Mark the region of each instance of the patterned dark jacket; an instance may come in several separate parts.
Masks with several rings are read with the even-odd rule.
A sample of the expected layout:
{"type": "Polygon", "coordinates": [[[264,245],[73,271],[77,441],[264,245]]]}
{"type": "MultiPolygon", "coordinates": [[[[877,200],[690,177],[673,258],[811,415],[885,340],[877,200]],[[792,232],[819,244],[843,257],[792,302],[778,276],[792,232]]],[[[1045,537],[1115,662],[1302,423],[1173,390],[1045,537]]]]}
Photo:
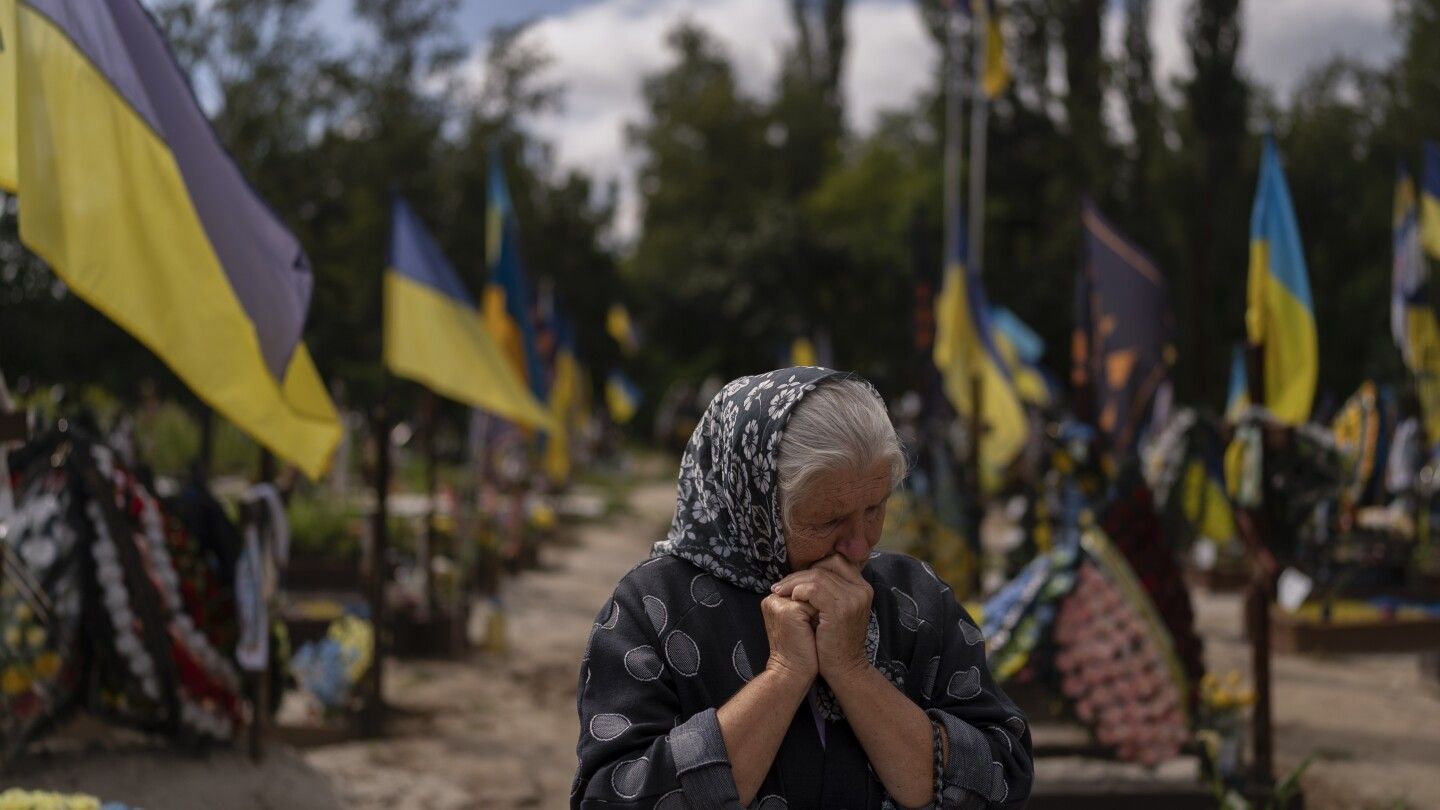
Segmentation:
{"type": "MultiPolygon", "coordinates": [[[[681,463],[675,516],[666,540],[655,545],[652,557],[625,576],[598,615],[578,676],[579,764],[571,799],[572,808],[739,808],[738,796],[715,711],[766,666],[769,649],[760,604],[772,584],[789,572],[774,473],[785,424],[806,393],[843,374],[821,368],[793,368],[734,380],[715,397],[695,430],[681,463]]],[[[902,554],[874,553],[862,573],[875,591],[866,647],[872,664],[919,707],[942,724],[950,743],[939,804],[945,807],[1021,807],[1028,797],[1033,773],[1030,733],[1023,715],[995,684],[987,668],[982,633],[928,566],[902,554]]],[[[764,810],[893,807],[832,692],[820,679],[797,711],[753,805],[764,810]]]]}

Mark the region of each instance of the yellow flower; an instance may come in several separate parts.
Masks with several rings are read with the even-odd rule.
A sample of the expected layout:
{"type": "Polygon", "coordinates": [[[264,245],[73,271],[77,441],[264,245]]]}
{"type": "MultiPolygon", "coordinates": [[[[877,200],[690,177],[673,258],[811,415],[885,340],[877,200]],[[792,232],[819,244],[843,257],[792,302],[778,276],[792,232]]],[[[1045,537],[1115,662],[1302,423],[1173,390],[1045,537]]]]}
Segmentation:
{"type": "Polygon", "coordinates": [[[59,656],[53,652],[48,651],[38,656],[34,664],[34,670],[37,676],[41,678],[50,678],[58,671],[60,663],[59,656]]]}
{"type": "Polygon", "coordinates": [[[0,678],[0,690],[6,695],[16,695],[26,691],[29,687],[32,679],[18,666],[11,666],[6,668],[0,678]]]}
{"type": "Polygon", "coordinates": [[[29,647],[36,648],[43,646],[46,634],[44,628],[37,626],[31,626],[26,633],[26,642],[29,647]]]}

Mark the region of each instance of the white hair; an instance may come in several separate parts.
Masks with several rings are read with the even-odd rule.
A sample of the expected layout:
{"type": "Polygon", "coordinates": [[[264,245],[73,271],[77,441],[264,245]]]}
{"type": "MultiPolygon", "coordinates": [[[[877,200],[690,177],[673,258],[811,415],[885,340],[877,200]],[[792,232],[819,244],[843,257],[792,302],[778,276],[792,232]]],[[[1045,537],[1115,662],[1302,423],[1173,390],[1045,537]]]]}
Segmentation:
{"type": "Polygon", "coordinates": [[[776,464],[778,494],[783,524],[789,528],[794,502],[802,499],[817,477],[840,471],[864,471],[880,462],[888,463],[892,487],[899,485],[906,473],[906,460],[897,434],[887,413],[883,402],[868,383],[855,378],[832,378],[821,383],[796,403],[783,433],[776,464]]]}

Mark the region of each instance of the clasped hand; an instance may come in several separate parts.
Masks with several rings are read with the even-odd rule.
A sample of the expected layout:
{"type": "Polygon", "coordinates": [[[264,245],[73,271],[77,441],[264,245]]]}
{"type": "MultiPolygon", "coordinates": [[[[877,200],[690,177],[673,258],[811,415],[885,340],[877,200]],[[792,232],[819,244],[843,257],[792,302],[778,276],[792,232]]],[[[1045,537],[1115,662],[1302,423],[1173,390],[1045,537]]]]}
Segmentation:
{"type": "Polygon", "coordinates": [[[771,648],[771,665],[813,679],[816,674],[832,682],[870,664],[864,646],[874,591],[860,574],[859,569],[838,554],[832,554],[805,570],[788,575],[773,586],[771,595],[761,602],[771,648]]]}

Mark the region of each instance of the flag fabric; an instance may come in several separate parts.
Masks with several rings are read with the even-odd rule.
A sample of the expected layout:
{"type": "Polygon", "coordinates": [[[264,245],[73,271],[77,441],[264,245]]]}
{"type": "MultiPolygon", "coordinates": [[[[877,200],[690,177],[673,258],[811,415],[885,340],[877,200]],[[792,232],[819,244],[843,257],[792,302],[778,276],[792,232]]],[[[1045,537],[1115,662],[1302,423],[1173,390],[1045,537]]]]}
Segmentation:
{"type": "Polygon", "coordinates": [[[21,197],[20,238],[80,297],[129,332],[164,361],[197,396],[279,456],[314,478],[326,469],[341,435],[339,420],[301,338],[312,290],[311,267],[298,241],[250,187],[208,123],[157,26],[138,0],[0,0],[0,184],[21,197]]]}
{"type": "Polygon", "coordinates": [[[571,465],[571,438],[570,431],[575,415],[575,404],[578,393],[579,367],[576,359],[572,326],[558,311],[555,315],[557,345],[549,389],[549,406],[551,429],[544,440],[543,463],[546,474],[552,483],[562,486],[569,481],[571,465]]]}
{"type": "Polygon", "coordinates": [[[1422,249],[1420,218],[1414,183],[1404,166],[1398,170],[1393,217],[1393,258],[1391,316],[1392,334],[1407,369],[1411,374],[1428,437],[1440,437],[1440,323],[1430,299],[1428,266],[1422,249]]]}
{"type": "Polygon", "coordinates": [[[980,85],[988,99],[993,99],[1003,93],[1010,81],[1009,67],[1004,55],[1004,46],[1001,25],[1002,13],[995,0],[946,0],[946,5],[953,10],[971,19],[973,25],[977,26],[976,33],[977,43],[982,36],[985,52],[985,62],[980,85]]]}
{"type": "Polygon", "coordinates": [[[547,400],[545,373],[536,341],[536,333],[532,310],[533,303],[519,251],[518,230],[511,199],[498,152],[491,152],[489,166],[487,217],[487,264],[489,276],[484,296],[484,316],[487,327],[518,375],[530,388],[536,399],[543,402],[547,400]]]}
{"type": "Polygon", "coordinates": [[[1419,226],[1424,253],[1432,259],[1440,259],[1440,146],[1427,138],[1423,143],[1424,164],[1420,202],[1419,226]]]}
{"type": "Polygon", "coordinates": [[[633,382],[622,372],[615,370],[608,375],[605,394],[607,407],[614,422],[621,425],[629,423],[635,416],[640,403],[640,392],[633,382]]]}
{"type": "Polygon", "coordinates": [[[1092,392],[1095,424],[1106,438],[1110,450],[1120,456],[1132,452],[1160,384],[1167,378],[1173,353],[1171,341],[1172,325],[1165,279],[1149,256],[1118,231],[1088,199],[1081,205],[1085,252],[1076,286],[1077,327],[1073,345],[1076,378],[1092,392]]]}
{"type": "Polygon", "coordinates": [[[607,313],[606,324],[607,331],[626,355],[633,355],[639,348],[639,342],[638,335],[627,309],[623,304],[617,302],[611,305],[607,313]]]}
{"type": "Polygon", "coordinates": [[[1226,420],[1232,423],[1237,422],[1244,411],[1250,404],[1246,375],[1245,352],[1242,345],[1236,344],[1232,350],[1232,361],[1230,371],[1227,397],[1224,416],[1226,420]]]}
{"type": "Polygon", "coordinates": [[[794,339],[790,348],[789,365],[793,367],[800,366],[816,366],[820,365],[816,348],[809,338],[802,336],[794,339]]]}
{"type": "Polygon", "coordinates": [[[1301,424],[1309,418],[1318,377],[1318,341],[1313,305],[1297,221],[1273,136],[1266,135],[1251,222],[1251,242],[1246,323],[1249,343],[1263,347],[1263,402],[1276,418],[1288,424],[1301,424]]]}
{"type": "Polygon", "coordinates": [[[988,303],[977,274],[967,268],[962,224],[957,255],[950,257],[936,302],[936,333],[933,360],[941,375],[945,394],[958,413],[969,418],[977,406],[972,397],[972,377],[978,376],[980,385],[979,413],[984,427],[979,443],[982,491],[994,491],[1003,482],[1004,472],[1023,448],[1028,434],[1028,420],[1016,390],[995,344],[988,303]]]}
{"type": "Polygon", "coordinates": [[[992,312],[993,340],[1020,397],[1025,403],[1038,407],[1046,407],[1052,400],[1052,388],[1039,363],[1044,351],[1044,340],[1011,311],[1004,307],[995,307],[992,312]]]}
{"type": "Polygon", "coordinates": [[[411,207],[398,196],[393,200],[389,255],[384,283],[384,364],[393,374],[419,383],[441,395],[523,425],[542,428],[550,425],[548,414],[506,359],[485,327],[475,301],[411,207]]]}
{"type": "Polygon", "coordinates": [[[981,81],[986,97],[992,99],[998,97],[1008,87],[1010,79],[1009,67],[1004,54],[1004,46],[1001,28],[1001,13],[995,0],[976,0],[975,4],[979,20],[984,24],[985,48],[985,65],[981,81]]]}
{"type": "Polygon", "coordinates": [[[0,189],[13,193],[18,189],[17,143],[18,133],[16,97],[18,90],[16,79],[17,51],[17,0],[0,0],[0,189]]]}

